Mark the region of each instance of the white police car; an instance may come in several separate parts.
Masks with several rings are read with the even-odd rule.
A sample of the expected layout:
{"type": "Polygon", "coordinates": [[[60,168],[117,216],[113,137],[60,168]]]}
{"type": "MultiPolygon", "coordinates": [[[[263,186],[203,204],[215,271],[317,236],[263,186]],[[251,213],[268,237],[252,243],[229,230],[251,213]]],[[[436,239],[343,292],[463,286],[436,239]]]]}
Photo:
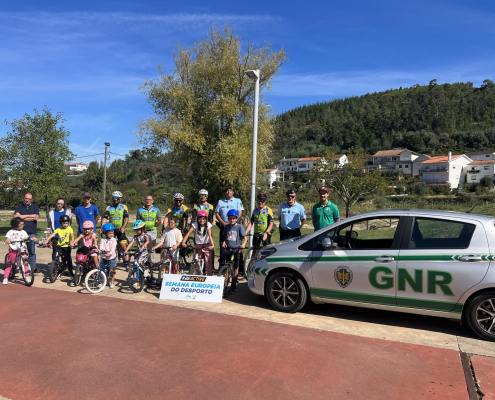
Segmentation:
{"type": "Polygon", "coordinates": [[[484,339],[495,341],[495,217],[470,214],[428,210],[384,210],[359,215],[349,218],[309,235],[262,249],[248,270],[248,285],[252,292],[265,296],[274,309],[287,312],[297,312],[309,301],[335,303],[451,318],[465,321],[474,332],[484,339]]]}

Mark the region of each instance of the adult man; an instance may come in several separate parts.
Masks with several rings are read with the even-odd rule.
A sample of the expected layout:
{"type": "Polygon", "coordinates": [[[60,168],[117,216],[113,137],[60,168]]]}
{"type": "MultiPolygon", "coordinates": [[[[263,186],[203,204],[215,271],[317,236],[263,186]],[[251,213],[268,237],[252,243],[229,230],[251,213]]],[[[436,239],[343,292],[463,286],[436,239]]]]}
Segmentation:
{"type": "Polygon", "coordinates": [[[246,230],[248,233],[251,232],[251,228],[253,228],[253,249],[256,250],[271,243],[271,234],[273,227],[273,213],[270,207],[266,205],[267,196],[263,193],[259,193],[257,197],[258,202],[257,206],[253,212],[249,223],[246,230]]]}
{"type": "Polygon", "coordinates": [[[126,205],[121,203],[122,199],[122,193],[119,191],[114,191],[112,194],[112,204],[107,207],[103,215],[102,220],[102,227],[105,223],[109,222],[113,224],[115,229],[115,236],[119,244],[121,249],[125,249],[128,244],[128,240],[125,233],[129,218],[128,209],[126,205]]]}
{"type": "Polygon", "coordinates": [[[173,206],[167,210],[167,213],[164,218],[163,225],[163,230],[168,226],[168,222],[170,218],[174,218],[176,221],[176,227],[184,234],[186,233],[190,222],[189,208],[184,203],[184,195],[180,193],[175,193],[173,196],[173,206]]]}
{"type": "Polygon", "coordinates": [[[85,221],[90,221],[93,223],[94,229],[96,232],[96,227],[99,217],[99,211],[96,205],[91,203],[91,196],[88,192],[84,192],[82,196],[82,204],[76,207],[74,211],[78,225],[78,236],[83,232],[82,226],[85,221]]]}
{"type": "Polygon", "coordinates": [[[31,239],[27,242],[28,254],[28,261],[33,271],[37,273],[36,260],[36,240],[37,222],[39,218],[39,208],[33,201],[33,195],[29,192],[24,194],[23,203],[21,203],[14,209],[14,217],[20,217],[24,222],[24,229],[31,239]]]}
{"type": "Polygon", "coordinates": [[[239,215],[239,220],[242,218],[244,209],[242,202],[239,198],[234,197],[234,191],[233,186],[230,185],[225,188],[225,197],[219,200],[215,209],[215,215],[220,232],[219,239],[220,247],[225,238],[223,238],[224,232],[224,227],[229,223],[227,214],[231,210],[237,210],[239,215]]]}
{"type": "Polygon", "coordinates": [[[318,191],[320,197],[320,201],[313,206],[312,211],[312,220],[315,230],[316,231],[332,224],[338,221],[340,217],[339,209],[336,204],[328,200],[329,194],[329,190],[327,186],[321,186],[318,191]]]}
{"type": "Polygon", "coordinates": [[[207,201],[208,199],[208,192],[206,189],[202,189],[198,191],[199,201],[193,205],[192,216],[194,222],[196,220],[197,212],[201,210],[209,212],[208,213],[208,219],[207,217],[208,222],[212,223],[213,225],[214,219],[214,206],[207,201]]]}
{"type": "Polygon", "coordinates": [[[60,219],[62,216],[67,215],[72,221],[72,214],[70,209],[66,208],[65,201],[64,197],[58,197],[55,202],[55,208],[50,210],[48,216],[48,228],[53,232],[61,226],[60,219]]]}
{"type": "Polygon", "coordinates": [[[290,188],[286,193],[287,201],[280,204],[278,208],[278,213],[280,224],[279,223],[280,240],[284,240],[301,236],[301,227],[304,225],[306,218],[304,206],[296,201],[296,191],[290,188]]]}
{"type": "Polygon", "coordinates": [[[154,205],[154,201],[153,196],[147,195],[144,200],[145,202],[144,206],[138,209],[136,215],[136,220],[140,220],[144,221],[145,225],[145,230],[150,238],[150,247],[156,242],[157,236],[157,226],[159,226],[161,221],[161,213],[159,208],[154,205]]]}

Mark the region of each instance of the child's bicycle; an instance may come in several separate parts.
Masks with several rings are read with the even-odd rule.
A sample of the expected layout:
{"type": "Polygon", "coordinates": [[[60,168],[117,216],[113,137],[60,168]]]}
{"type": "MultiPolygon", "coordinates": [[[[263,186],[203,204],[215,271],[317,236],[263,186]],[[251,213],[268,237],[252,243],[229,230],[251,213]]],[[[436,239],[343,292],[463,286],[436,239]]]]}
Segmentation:
{"type": "Polygon", "coordinates": [[[88,272],[96,268],[95,264],[91,255],[91,249],[84,247],[80,247],[76,252],[76,261],[74,267],[74,273],[73,278],[70,283],[70,285],[75,287],[80,285],[83,279],[88,272]]]}
{"type": "Polygon", "coordinates": [[[199,252],[199,254],[196,250],[194,256],[189,272],[189,274],[194,275],[206,275],[205,268],[205,257],[203,252],[199,252]]]}
{"type": "MultiPolygon", "coordinates": [[[[10,280],[15,280],[18,272],[20,272],[25,285],[29,287],[33,285],[34,281],[34,275],[32,271],[31,267],[28,261],[28,252],[27,248],[26,243],[29,239],[25,239],[27,240],[12,242],[19,244],[19,248],[15,251],[16,253],[15,261],[12,267],[9,277],[6,277],[10,280]]],[[[5,257],[5,266],[9,262],[8,253],[5,257]]]]}
{"type": "Polygon", "coordinates": [[[100,266],[88,272],[85,277],[84,284],[85,288],[92,293],[97,293],[102,292],[105,287],[107,283],[110,272],[110,270],[108,267],[104,267],[102,262],[100,262],[100,266]]]}
{"type": "Polygon", "coordinates": [[[240,249],[232,249],[225,260],[223,264],[218,271],[217,276],[224,277],[224,284],[223,297],[228,297],[237,286],[237,275],[235,266],[236,262],[235,258],[240,256],[240,249]]]}
{"type": "Polygon", "coordinates": [[[150,276],[150,263],[149,256],[144,262],[140,260],[142,252],[137,251],[135,252],[128,252],[129,255],[134,258],[134,261],[129,265],[127,282],[132,291],[136,293],[141,292],[144,288],[145,277],[146,278],[150,276]]]}
{"type": "Polygon", "coordinates": [[[49,247],[54,246],[54,253],[52,261],[48,265],[48,278],[50,283],[54,283],[62,274],[67,268],[67,264],[60,251],[59,250],[60,248],[56,245],[57,239],[53,239],[51,244],[47,243],[46,240],[41,240],[38,244],[39,247],[49,247]]]}

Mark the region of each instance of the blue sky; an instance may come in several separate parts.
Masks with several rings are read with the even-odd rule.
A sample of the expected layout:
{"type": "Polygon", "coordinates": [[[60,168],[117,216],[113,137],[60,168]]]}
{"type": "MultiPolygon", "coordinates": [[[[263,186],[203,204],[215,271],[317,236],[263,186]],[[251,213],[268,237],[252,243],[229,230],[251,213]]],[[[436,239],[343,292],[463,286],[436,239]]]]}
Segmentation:
{"type": "MultiPolygon", "coordinates": [[[[71,147],[78,156],[100,153],[105,141],[110,141],[113,153],[122,154],[139,145],[137,133],[139,123],[153,114],[141,89],[144,81],[158,77],[160,68],[167,72],[173,69],[173,55],[178,46],[187,47],[204,38],[212,27],[231,26],[244,42],[252,42],[256,45],[271,44],[274,49],[285,48],[288,58],[272,86],[263,96],[277,114],[296,106],[404,86],[428,83],[432,78],[442,82],[472,81],[477,85],[487,78],[495,79],[495,6],[493,1],[369,1],[361,0],[335,1],[248,1],[100,1],[27,1],[17,2],[0,0],[0,119],[9,121],[46,106],[54,113],[63,112],[66,127],[71,131],[71,147]]],[[[8,130],[2,125],[0,136],[8,130]]]]}

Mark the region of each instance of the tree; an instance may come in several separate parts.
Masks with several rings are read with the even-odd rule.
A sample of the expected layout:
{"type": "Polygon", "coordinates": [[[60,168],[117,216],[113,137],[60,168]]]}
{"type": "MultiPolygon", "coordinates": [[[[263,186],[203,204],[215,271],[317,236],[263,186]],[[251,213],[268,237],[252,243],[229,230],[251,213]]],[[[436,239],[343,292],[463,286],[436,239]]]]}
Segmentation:
{"type": "Polygon", "coordinates": [[[380,173],[375,171],[371,172],[366,172],[367,155],[361,151],[353,151],[348,154],[349,163],[343,166],[339,166],[335,161],[335,153],[331,152],[325,155],[319,163],[315,164],[314,169],[314,177],[320,181],[325,182],[342,201],[345,207],[345,215],[347,218],[353,205],[371,195],[383,190],[386,185],[386,180],[380,173]]]}
{"type": "Polygon", "coordinates": [[[21,119],[13,120],[10,124],[11,130],[0,140],[0,144],[8,156],[3,160],[4,167],[11,179],[21,182],[23,187],[32,192],[42,202],[53,198],[61,192],[66,171],[64,163],[72,159],[73,155],[69,148],[68,140],[69,132],[64,128],[61,114],[54,115],[45,108],[41,113],[35,110],[34,115],[25,114],[21,119]]]}
{"type": "MultiPolygon", "coordinates": [[[[142,129],[143,139],[151,142],[151,144],[171,151],[187,164],[191,172],[192,184],[196,187],[208,187],[214,194],[218,194],[225,183],[233,184],[246,195],[249,185],[252,136],[252,119],[254,88],[253,82],[245,75],[245,70],[260,69],[261,73],[260,87],[266,87],[285,59],[285,53],[281,51],[274,52],[269,47],[257,48],[250,44],[242,52],[240,40],[227,28],[224,32],[212,31],[208,39],[197,44],[191,49],[181,49],[175,58],[175,71],[145,85],[148,98],[157,116],[144,122],[142,129]]],[[[268,163],[273,139],[273,128],[269,117],[268,106],[260,101],[258,145],[258,164],[261,169],[268,163]]]]}

